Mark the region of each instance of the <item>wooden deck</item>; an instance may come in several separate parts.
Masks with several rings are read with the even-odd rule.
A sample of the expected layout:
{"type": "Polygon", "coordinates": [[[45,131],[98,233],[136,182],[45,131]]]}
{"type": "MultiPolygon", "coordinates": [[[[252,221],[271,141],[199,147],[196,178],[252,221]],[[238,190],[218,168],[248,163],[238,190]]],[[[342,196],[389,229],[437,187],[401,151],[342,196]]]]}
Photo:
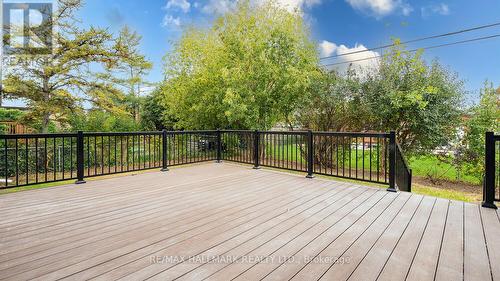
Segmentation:
{"type": "Polygon", "coordinates": [[[481,208],[477,205],[405,193],[392,193],[356,184],[322,179],[307,179],[301,176],[266,170],[254,170],[246,166],[211,163],[174,169],[166,173],[156,172],[91,181],[84,185],[74,185],[36,190],[0,196],[0,280],[82,280],[86,279],[107,280],[123,279],[128,280],[203,280],[420,280],[500,280],[500,223],[498,211],[481,208]]]}

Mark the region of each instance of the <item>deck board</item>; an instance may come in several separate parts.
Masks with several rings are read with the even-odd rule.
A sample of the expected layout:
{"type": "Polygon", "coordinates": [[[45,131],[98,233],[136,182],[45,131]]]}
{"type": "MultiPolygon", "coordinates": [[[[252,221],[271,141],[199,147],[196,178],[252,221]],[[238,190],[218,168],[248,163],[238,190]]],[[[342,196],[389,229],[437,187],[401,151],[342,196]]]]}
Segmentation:
{"type": "Polygon", "coordinates": [[[203,279],[216,280],[406,280],[456,280],[500,280],[500,240],[500,220],[498,211],[481,208],[477,205],[406,193],[392,193],[362,184],[321,178],[307,179],[303,176],[263,169],[255,170],[248,167],[227,163],[221,164],[210,163],[176,168],[166,173],[150,172],[89,181],[83,185],[68,185],[4,195],[0,196],[0,280],[117,280],[199,280],[203,279]]]}
{"type": "Polygon", "coordinates": [[[449,208],[445,227],[445,231],[441,247],[439,259],[435,278],[438,280],[463,280],[464,260],[464,204],[463,202],[451,201],[449,208]]]}
{"type": "Polygon", "coordinates": [[[434,280],[435,272],[436,270],[444,232],[449,203],[448,200],[438,198],[430,216],[429,221],[417,250],[414,254],[414,257],[406,279],[410,281],[427,281],[434,280]],[[421,270],[421,268],[425,268],[427,270],[421,270]]]}

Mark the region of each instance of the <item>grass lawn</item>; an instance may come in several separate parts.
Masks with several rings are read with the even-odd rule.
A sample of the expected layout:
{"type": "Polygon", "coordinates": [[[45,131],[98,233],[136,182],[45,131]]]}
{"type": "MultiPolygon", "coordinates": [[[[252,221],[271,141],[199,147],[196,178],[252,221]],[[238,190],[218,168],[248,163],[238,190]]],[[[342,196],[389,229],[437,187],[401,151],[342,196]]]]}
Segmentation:
{"type": "Polygon", "coordinates": [[[412,184],[412,192],[418,194],[426,195],[448,199],[469,202],[480,202],[482,199],[482,194],[472,193],[448,189],[443,189],[429,186],[425,186],[417,184],[412,184]]]}
{"type": "Polygon", "coordinates": [[[68,184],[72,184],[76,181],[74,180],[69,180],[65,181],[55,182],[39,184],[26,186],[13,188],[4,189],[0,189],[0,195],[5,194],[17,192],[30,190],[44,188],[59,186],[68,184]]]}
{"type": "MultiPolygon", "coordinates": [[[[380,164],[380,170],[382,167],[383,159],[384,155],[382,150],[379,151],[375,148],[372,149],[370,159],[370,152],[369,148],[365,148],[364,154],[363,156],[362,149],[358,149],[356,154],[356,149],[352,148],[350,158],[349,160],[349,150],[345,149],[344,156],[341,147],[338,152],[339,166],[342,166],[342,161],[344,160],[346,169],[349,165],[352,169],[356,168],[356,163],[359,170],[362,168],[364,163],[366,171],[369,169],[370,161],[371,160],[373,170],[376,171],[377,167],[377,160],[380,164]]],[[[287,160],[293,162],[297,161],[306,164],[306,159],[301,154],[300,148],[293,144],[292,145],[268,146],[266,148],[266,155],[270,155],[276,159],[287,160]]],[[[337,155],[337,151],[333,151],[333,154],[329,154],[324,158],[327,160],[331,158],[336,162],[337,155]]]]}
{"type": "Polygon", "coordinates": [[[414,157],[410,158],[409,161],[414,176],[426,177],[430,176],[437,180],[456,181],[461,181],[470,184],[475,185],[479,185],[480,181],[475,176],[462,173],[461,175],[452,165],[440,161],[437,157],[433,155],[428,155],[430,156],[414,157]]]}

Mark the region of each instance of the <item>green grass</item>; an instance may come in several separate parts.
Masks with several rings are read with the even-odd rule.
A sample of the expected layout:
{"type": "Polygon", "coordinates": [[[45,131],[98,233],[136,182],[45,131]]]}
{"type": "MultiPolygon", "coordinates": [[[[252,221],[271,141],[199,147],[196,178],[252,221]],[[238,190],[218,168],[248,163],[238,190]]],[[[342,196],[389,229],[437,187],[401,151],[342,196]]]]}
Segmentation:
{"type": "Polygon", "coordinates": [[[447,189],[443,189],[415,184],[413,184],[412,189],[413,193],[425,195],[437,197],[454,200],[469,202],[477,202],[481,201],[481,194],[473,194],[447,189]]]}
{"type": "Polygon", "coordinates": [[[456,181],[460,181],[471,184],[475,185],[479,185],[480,183],[479,179],[478,179],[472,175],[464,174],[464,172],[460,173],[456,170],[456,168],[449,164],[441,161],[435,155],[428,155],[430,156],[415,157],[409,158],[409,163],[412,170],[414,176],[427,177],[431,176],[435,179],[440,180],[444,180],[453,182],[456,181]]]}
{"type": "MultiPolygon", "coordinates": [[[[279,159],[288,160],[293,162],[297,161],[299,162],[306,163],[306,159],[301,155],[300,149],[294,144],[290,145],[281,145],[276,147],[276,149],[272,146],[268,146],[266,149],[266,154],[279,159]]],[[[365,148],[364,158],[361,149],[358,150],[358,155],[356,155],[356,150],[352,148],[350,158],[349,160],[349,152],[346,148],[345,154],[342,156],[342,149],[339,149],[339,166],[342,167],[342,157],[344,157],[345,167],[356,168],[356,161],[359,169],[363,168],[363,162],[367,171],[369,169],[370,161],[370,153],[369,148],[365,148]]],[[[383,155],[383,151],[381,151],[377,158],[377,149],[373,147],[371,154],[372,170],[376,171],[377,167],[377,160],[380,162],[380,170],[382,170],[383,155]]],[[[327,159],[331,157],[336,162],[335,160],[337,156],[335,150],[331,156],[331,154],[326,156],[327,159]]]]}
{"type": "Polygon", "coordinates": [[[13,188],[4,189],[0,189],[0,195],[18,192],[23,191],[38,189],[44,188],[53,187],[70,184],[74,184],[75,180],[66,180],[68,181],[63,181],[47,183],[38,184],[13,188]]]}

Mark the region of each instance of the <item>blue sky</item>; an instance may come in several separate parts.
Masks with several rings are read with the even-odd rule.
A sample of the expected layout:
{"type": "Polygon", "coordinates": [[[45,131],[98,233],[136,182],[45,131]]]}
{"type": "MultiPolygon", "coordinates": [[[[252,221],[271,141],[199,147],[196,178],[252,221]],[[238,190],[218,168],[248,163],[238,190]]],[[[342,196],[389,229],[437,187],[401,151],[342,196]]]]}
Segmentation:
{"type": "MultiPolygon", "coordinates": [[[[336,54],[387,44],[392,36],[405,40],[457,30],[500,21],[500,0],[494,0],[444,0],[440,1],[424,0],[415,1],[409,0],[277,0],[280,4],[289,9],[296,8],[300,9],[306,22],[310,25],[312,36],[318,45],[318,49],[323,55],[336,54]]],[[[209,25],[214,18],[232,7],[236,0],[86,0],[86,5],[79,13],[85,25],[107,27],[112,31],[117,31],[122,25],[127,24],[143,36],[142,49],[149,59],[154,62],[154,68],[148,78],[153,82],[160,81],[162,77],[162,57],[170,50],[171,42],[179,38],[183,26],[193,24],[203,26],[209,25]]],[[[478,96],[478,90],[486,78],[492,81],[496,86],[500,86],[500,38],[426,51],[425,56],[428,60],[436,58],[466,81],[466,89],[470,91],[470,100],[478,96]]],[[[430,40],[410,45],[409,48],[423,47],[500,33],[500,27],[497,27],[436,40],[430,40]]],[[[367,51],[349,60],[374,55],[367,51]]]]}

